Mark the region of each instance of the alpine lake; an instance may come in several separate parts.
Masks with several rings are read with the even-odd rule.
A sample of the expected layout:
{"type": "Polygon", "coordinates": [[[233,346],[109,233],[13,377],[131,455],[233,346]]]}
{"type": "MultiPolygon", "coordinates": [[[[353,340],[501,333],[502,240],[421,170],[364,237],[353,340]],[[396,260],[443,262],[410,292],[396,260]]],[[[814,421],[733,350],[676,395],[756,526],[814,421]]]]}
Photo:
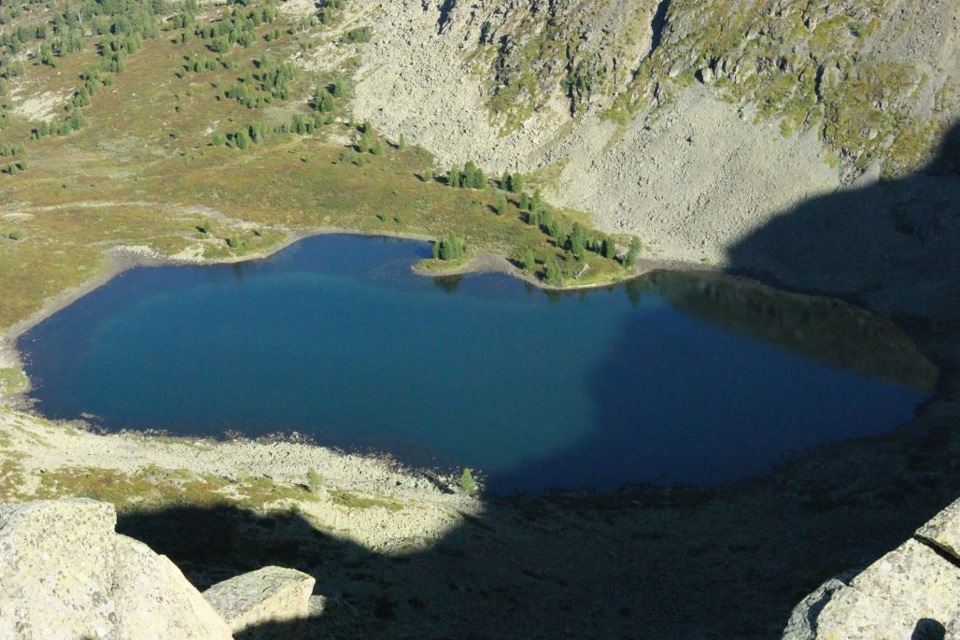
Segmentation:
{"type": "Polygon", "coordinates": [[[414,274],[409,266],[431,253],[425,242],[347,235],[320,235],[303,240],[266,259],[230,265],[139,267],[127,271],[30,330],[19,341],[38,410],[50,419],[85,419],[106,429],[154,429],[185,436],[305,434],[320,445],[391,456],[405,464],[453,470],[473,468],[491,494],[538,493],[551,488],[606,490],[642,483],[714,486],[764,474],[791,454],[822,443],[879,435],[911,418],[917,405],[933,391],[938,372],[898,328],[837,300],[789,294],[751,282],[712,274],[657,272],[612,287],[566,293],[546,292],[502,273],[435,278],[414,274]]]}

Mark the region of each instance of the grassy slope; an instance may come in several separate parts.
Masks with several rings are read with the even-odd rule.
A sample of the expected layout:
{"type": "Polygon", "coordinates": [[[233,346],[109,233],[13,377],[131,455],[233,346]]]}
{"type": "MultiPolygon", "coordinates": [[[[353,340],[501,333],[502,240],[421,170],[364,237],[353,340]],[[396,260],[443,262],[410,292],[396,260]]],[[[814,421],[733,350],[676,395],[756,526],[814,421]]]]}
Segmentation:
{"type": "MultiPolygon", "coordinates": [[[[270,128],[288,121],[294,112],[310,117],[306,101],[322,80],[302,70],[289,87],[289,99],[252,109],[222,95],[239,78],[258,71],[254,63],[267,51],[275,63],[290,57],[304,41],[297,22],[281,15],[275,23],[256,28],[257,40],[247,49],[234,44],[223,56],[233,67],[186,73],[184,63],[192,56],[215,57],[200,37],[177,43],[179,31],[165,31],[127,58],[125,69],[97,91],[90,105],[81,110],[88,125],[70,135],[31,140],[28,133],[37,124],[15,114],[0,135],[0,143],[26,142],[30,168],[15,175],[0,175],[0,277],[4,294],[0,300],[0,327],[8,327],[39,309],[53,296],[88,279],[106,266],[105,247],[142,244],[169,256],[188,249],[207,258],[218,259],[267,250],[292,231],[323,226],[439,237],[453,231],[465,238],[470,252],[486,250],[517,257],[530,249],[541,262],[533,274],[543,277],[542,261],[556,255],[568,276],[581,270],[545,233],[523,222],[512,195],[508,214],[497,217],[492,210],[499,197],[492,188],[483,191],[454,189],[418,178],[433,162],[424,150],[383,143],[384,155],[360,154],[348,146],[358,132],[346,124],[330,123],[310,137],[271,132],[263,143],[242,150],[210,144],[214,133],[230,134],[257,122],[270,128]],[[212,220],[212,234],[197,230],[212,220]],[[263,36],[278,34],[268,43],[263,36]]],[[[88,35],[85,50],[59,58],[55,69],[28,57],[23,76],[8,81],[19,103],[26,97],[59,94],[64,104],[82,84],[80,73],[99,59],[95,49],[103,37],[88,35]]],[[[610,281],[627,274],[617,263],[588,252],[590,281],[610,281]]],[[[199,24],[217,24],[223,8],[208,8],[199,14],[199,24]]],[[[35,10],[18,20],[36,24],[53,14],[35,10]]],[[[54,120],[66,117],[60,104],[54,120]]],[[[309,28],[323,35],[323,25],[309,28]]]]}

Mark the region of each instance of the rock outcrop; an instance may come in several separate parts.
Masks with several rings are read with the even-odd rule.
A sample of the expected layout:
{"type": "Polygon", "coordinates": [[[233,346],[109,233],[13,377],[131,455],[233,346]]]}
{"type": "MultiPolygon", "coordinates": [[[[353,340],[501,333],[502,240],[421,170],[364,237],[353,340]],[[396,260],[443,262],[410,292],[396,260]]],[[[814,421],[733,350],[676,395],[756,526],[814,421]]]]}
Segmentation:
{"type": "Polygon", "coordinates": [[[957,543],[960,538],[960,499],[917,531],[916,535],[851,579],[837,578],[831,579],[802,601],[794,610],[783,635],[784,640],[914,638],[929,640],[960,637],[960,558],[957,554],[957,543]]]}
{"type": "Polygon", "coordinates": [[[246,640],[296,638],[299,624],[309,616],[309,601],[315,582],[312,576],[292,569],[270,566],[220,582],[203,593],[204,598],[212,605],[229,625],[236,638],[246,640]]]}
{"type": "Polygon", "coordinates": [[[130,639],[144,640],[166,638],[209,640],[232,638],[229,627],[171,561],[140,542],[115,533],[116,515],[114,506],[83,498],[0,506],[0,638],[48,640],[53,638],[130,639]]]}
{"type": "Polygon", "coordinates": [[[7,640],[93,639],[128,640],[213,640],[234,638],[294,638],[309,613],[309,601],[315,580],[311,576],[291,569],[268,567],[216,584],[202,595],[170,560],[137,540],[115,533],[117,515],[113,505],[86,499],[61,500],[0,505],[0,638],[7,640]]]}

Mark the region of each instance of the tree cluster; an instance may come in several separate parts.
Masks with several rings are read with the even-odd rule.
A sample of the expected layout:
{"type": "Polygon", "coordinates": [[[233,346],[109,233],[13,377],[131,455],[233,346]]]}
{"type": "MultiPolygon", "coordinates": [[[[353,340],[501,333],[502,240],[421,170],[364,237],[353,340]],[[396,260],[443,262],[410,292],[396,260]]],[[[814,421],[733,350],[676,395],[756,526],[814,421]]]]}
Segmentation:
{"type": "Polygon", "coordinates": [[[370,153],[378,156],[383,154],[383,147],[382,142],[370,122],[366,121],[359,127],[360,136],[356,144],[357,151],[364,153],[370,153]]]}
{"type": "Polygon", "coordinates": [[[80,129],[87,123],[79,110],[75,110],[66,120],[60,122],[52,123],[43,122],[39,124],[31,130],[31,135],[34,139],[39,140],[47,136],[64,136],[80,129]]]}
{"type": "Polygon", "coordinates": [[[248,73],[224,92],[224,96],[229,99],[234,99],[248,108],[259,108],[276,100],[285,100],[289,98],[289,91],[287,84],[297,76],[297,70],[295,66],[286,62],[276,65],[272,64],[264,55],[258,62],[258,67],[256,73],[248,73]]]}
{"type": "Polygon", "coordinates": [[[317,16],[320,22],[325,25],[329,25],[334,23],[340,12],[345,6],[345,0],[319,0],[318,4],[319,8],[317,16]]]}
{"type": "Polygon", "coordinates": [[[219,22],[195,28],[194,34],[204,40],[211,40],[207,48],[216,53],[223,53],[229,50],[232,45],[236,44],[245,48],[250,46],[256,39],[255,31],[259,25],[273,23],[276,19],[277,11],[269,5],[261,8],[252,9],[244,13],[234,7],[225,13],[219,22]]]}
{"type": "Polygon", "coordinates": [[[461,188],[485,189],[487,186],[487,179],[483,171],[472,161],[468,161],[465,165],[462,170],[455,166],[449,170],[447,176],[448,185],[461,188]]]}
{"type": "Polygon", "coordinates": [[[26,157],[26,146],[22,143],[5,143],[0,146],[0,157],[6,157],[21,158],[26,157]]]}
{"type": "Polygon", "coordinates": [[[294,113],[291,118],[289,123],[282,124],[274,128],[274,133],[294,133],[300,135],[311,135],[324,124],[329,124],[327,117],[319,114],[312,118],[306,117],[302,114],[298,113],[294,113]]]}
{"type": "Polygon", "coordinates": [[[455,234],[451,232],[446,238],[438,239],[433,246],[433,258],[445,261],[457,260],[464,256],[466,250],[464,241],[455,234]]]}
{"type": "Polygon", "coordinates": [[[373,33],[373,29],[368,26],[361,26],[349,30],[340,37],[340,42],[345,44],[366,43],[371,41],[373,33]]]}
{"type": "Polygon", "coordinates": [[[308,102],[308,106],[312,109],[319,112],[332,114],[336,108],[336,98],[343,96],[345,92],[341,80],[335,80],[334,82],[323,87],[318,87],[314,92],[312,97],[308,102]]]}
{"type": "Polygon", "coordinates": [[[215,146],[220,146],[225,144],[241,150],[246,150],[252,144],[260,144],[265,141],[268,130],[266,126],[262,123],[252,123],[234,132],[229,133],[225,136],[218,133],[213,135],[210,142],[215,146]]]}
{"type": "Polygon", "coordinates": [[[513,193],[523,193],[525,188],[525,179],[523,175],[519,173],[511,173],[505,171],[500,180],[500,188],[513,193]]]}
{"type": "Polygon", "coordinates": [[[27,164],[26,149],[24,143],[7,143],[0,146],[0,157],[9,158],[13,160],[4,166],[2,172],[12,175],[27,169],[27,164]]]}
{"type": "Polygon", "coordinates": [[[193,55],[185,58],[185,63],[182,69],[187,72],[199,73],[203,71],[215,71],[228,66],[223,63],[221,57],[214,58],[207,56],[199,56],[193,55]]]}

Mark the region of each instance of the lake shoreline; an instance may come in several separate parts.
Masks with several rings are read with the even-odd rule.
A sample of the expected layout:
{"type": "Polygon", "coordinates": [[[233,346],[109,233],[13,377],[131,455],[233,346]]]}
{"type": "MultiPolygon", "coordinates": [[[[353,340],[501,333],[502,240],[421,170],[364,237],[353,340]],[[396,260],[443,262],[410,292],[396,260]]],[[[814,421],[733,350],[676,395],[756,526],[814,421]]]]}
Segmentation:
{"type": "MultiPolygon", "coordinates": [[[[211,280],[233,282],[231,275],[245,274],[244,280],[251,280],[247,290],[251,293],[255,274],[299,273],[314,270],[318,273],[336,275],[339,269],[346,269],[345,273],[369,276],[378,281],[387,280],[393,286],[405,283],[417,291],[435,292],[438,285],[449,294],[456,282],[426,280],[406,270],[412,262],[429,254],[429,245],[356,235],[320,235],[267,262],[250,263],[241,270],[235,267],[176,269],[139,269],[128,274],[92,297],[25,336],[20,343],[27,370],[34,378],[35,388],[23,402],[26,407],[32,402],[39,413],[49,418],[68,420],[83,418],[98,428],[116,431],[133,428],[139,430],[155,428],[166,429],[177,435],[212,435],[218,439],[223,431],[240,429],[250,436],[276,431],[279,424],[284,430],[301,429],[318,433],[318,440],[325,445],[335,444],[349,451],[364,450],[356,446],[367,442],[374,454],[390,453],[413,465],[436,469],[439,462],[442,468],[472,465],[491,474],[489,488],[500,496],[518,490],[538,493],[551,487],[579,488],[586,487],[605,492],[616,490],[622,483],[654,481],[663,484],[679,482],[715,484],[761,470],[745,459],[719,477],[691,471],[708,465],[683,463],[667,464],[655,457],[647,459],[638,453],[623,456],[622,460],[645,460],[622,468],[598,454],[591,464],[596,471],[588,474],[594,480],[580,479],[570,482],[553,469],[537,480],[503,479],[512,476],[500,474],[502,460],[529,449],[537,456],[538,438],[506,446],[499,440],[501,453],[487,457],[447,456],[442,449],[430,450],[434,455],[417,455],[416,448],[408,449],[401,445],[404,435],[418,431],[400,416],[381,410],[357,406],[341,409],[341,397],[366,397],[369,392],[368,372],[379,370],[380,363],[373,361],[356,362],[353,356],[345,357],[363,372],[358,387],[329,387],[341,390],[320,403],[304,402],[304,408],[291,413],[282,406],[272,404],[264,396],[261,409],[236,412],[235,407],[245,407],[245,398],[252,398],[258,385],[247,388],[245,378],[221,377],[214,373],[215,364],[224,361],[224,354],[235,352],[234,345],[216,343],[219,327],[260,317],[251,307],[234,307],[235,294],[204,294],[201,307],[178,310],[169,317],[155,309],[149,316],[139,317],[125,334],[141,336],[98,359],[95,365],[81,365],[86,361],[83,352],[74,352],[75,339],[85,334],[85,329],[72,324],[70,318],[99,316],[98,308],[108,315],[117,304],[125,308],[126,302],[114,297],[114,291],[139,297],[143,292],[158,293],[150,283],[167,281],[167,277],[186,284],[211,280]],[[191,392],[166,396],[167,383],[156,380],[141,366],[152,362],[151,370],[163,369],[165,379],[178,388],[197,389],[206,387],[205,380],[194,380],[194,368],[177,363],[165,368],[164,354],[141,352],[136,344],[154,344],[146,335],[165,335],[169,329],[182,336],[198,334],[206,337],[198,343],[185,342],[193,360],[210,363],[204,368],[213,378],[230,381],[198,401],[191,392]],[[86,371],[78,379],[97,380],[100,397],[77,405],[65,399],[76,397],[72,391],[76,377],[63,377],[57,372],[86,371]],[[337,431],[346,423],[339,418],[329,425],[330,416],[349,415],[356,431],[363,425],[391,434],[397,441],[382,437],[365,441],[346,431],[337,431]],[[141,412],[116,412],[110,409],[114,396],[126,398],[129,407],[141,407],[141,412]],[[74,363],[66,368],[44,368],[48,362],[74,363]],[[209,326],[205,318],[216,316],[215,326],[209,326]],[[234,398],[221,404],[219,398],[234,398]],[[148,332],[139,335],[137,326],[148,332]],[[126,372],[118,377],[116,371],[126,372]]],[[[510,336],[508,353],[501,354],[508,363],[513,356],[519,358],[495,380],[482,379],[469,386],[480,390],[467,397],[443,393],[428,398],[423,389],[408,385],[405,380],[386,378],[380,380],[392,393],[422,406],[446,406],[447,415],[462,412],[461,422],[466,434],[482,432],[486,425],[497,425],[505,434],[518,432],[506,426],[511,420],[503,415],[487,415],[485,394],[514,399],[507,406],[525,407],[524,381],[547,371],[567,393],[559,395],[557,402],[569,410],[545,414],[537,419],[551,425],[552,443],[561,441],[566,433],[586,433],[591,422],[590,410],[575,404],[565,405],[569,398],[580,398],[581,388],[577,386],[564,387],[569,363],[578,362],[590,367],[591,391],[598,407],[619,407],[619,417],[612,422],[627,424],[632,413],[641,411],[638,404],[620,404],[617,398],[639,397],[636,380],[647,380],[641,385],[649,389],[661,389],[662,380],[674,380],[673,384],[654,395],[669,403],[671,418],[658,420],[657,424],[685,425],[691,404],[689,397],[680,398],[672,391],[688,388],[683,379],[691,382],[693,389],[703,373],[694,375],[692,381],[687,375],[670,371],[647,367],[648,375],[637,370],[632,374],[611,379],[607,375],[626,354],[632,354],[638,335],[647,334],[639,343],[647,344],[652,335],[661,355],[674,353],[672,334],[676,333],[671,314],[684,307],[685,299],[699,300],[712,308],[722,299],[734,304],[762,287],[713,275],[696,275],[661,272],[632,282],[615,286],[596,294],[540,294],[532,288],[503,277],[470,278],[462,284],[469,291],[491,289],[516,296],[537,308],[562,310],[551,312],[553,320],[537,323],[536,336],[523,333],[532,324],[514,322],[494,306],[487,316],[481,309],[470,309],[474,324],[494,329],[473,339],[456,332],[444,342],[445,331],[440,327],[457,327],[462,323],[455,317],[448,317],[427,305],[426,300],[411,301],[415,323],[421,324],[424,314],[439,323],[415,349],[407,348],[409,353],[422,353],[439,344],[447,344],[446,354],[456,350],[452,345],[489,340],[487,350],[501,343],[499,336],[510,336]],[[572,331],[583,331],[583,337],[567,346],[577,356],[559,355],[558,349],[550,349],[550,359],[545,360],[541,354],[528,354],[513,343],[536,344],[537,340],[550,336],[549,342],[557,345],[566,341],[572,331]],[[624,332],[622,313],[628,313],[639,322],[642,317],[645,329],[624,332]],[[529,371],[517,378],[517,372],[526,371],[520,361],[540,363],[541,371],[529,371]],[[596,310],[583,317],[565,310],[569,304],[584,310],[591,306],[596,310]],[[593,319],[613,317],[596,325],[584,321],[586,317],[593,319]],[[658,309],[656,315],[637,312],[650,307],[658,309]],[[647,292],[653,295],[641,307],[640,300],[647,292]],[[551,333],[554,325],[563,327],[560,334],[551,333]],[[661,328],[668,326],[667,335],[660,335],[661,328]],[[567,416],[580,416],[568,424],[567,416]],[[672,304],[664,307],[661,297],[672,304]]],[[[294,353],[300,353],[316,340],[323,345],[329,335],[354,336],[352,325],[365,327],[356,340],[361,344],[380,334],[380,325],[369,326],[355,319],[343,326],[318,321],[330,315],[323,310],[331,305],[320,293],[305,291],[289,299],[278,299],[268,307],[285,309],[283,315],[293,318],[315,318],[310,327],[322,327],[316,339],[299,325],[288,327],[272,318],[269,324],[259,323],[240,330],[252,336],[292,335],[294,353]],[[318,300],[319,309],[307,306],[311,300],[318,300]]],[[[806,311],[808,333],[818,326],[817,334],[857,336],[856,327],[872,326],[866,319],[858,324],[846,321],[838,328],[830,319],[828,332],[822,332],[821,316],[826,312],[826,318],[848,317],[831,311],[836,306],[800,301],[799,308],[806,311]]],[[[394,328],[400,333],[389,339],[396,343],[401,335],[420,335],[414,327],[404,325],[404,318],[411,317],[402,310],[391,310],[392,297],[375,291],[360,306],[370,304],[387,317],[397,318],[394,328]]],[[[792,447],[804,447],[818,439],[811,434],[821,432],[820,425],[834,418],[825,414],[822,420],[808,418],[819,413],[804,405],[808,435],[788,438],[784,442],[795,442],[792,447]]],[[[462,270],[477,271],[510,270],[510,264],[504,259],[486,254],[466,265],[451,263],[462,270]]],[[[878,433],[877,429],[863,430],[862,419],[850,416],[844,410],[837,414],[851,419],[838,424],[830,438],[878,433]]],[[[149,263],[159,258],[151,254],[129,250],[114,253],[117,270],[127,263],[149,263]]],[[[705,378],[715,380],[710,386],[726,389],[720,393],[736,394],[742,386],[728,390],[723,385],[734,377],[733,369],[720,369],[705,378]]],[[[714,430],[740,427],[733,424],[735,420],[719,416],[735,416],[737,412],[724,412],[721,404],[707,414],[714,417],[714,430]]],[[[269,369],[274,359],[270,354],[286,353],[284,342],[259,353],[258,369],[269,369]]],[[[761,370],[767,370],[760,377],[767,386],[780,370],[766,354],[758,362],[761,370]]],[[[300,371],[297,364],[280,358],[281,369],[273,369],[266,379],[285,379],[288,371],[300,371]]],[[[797,387],[806,389],[802,383],[781,391],[787,396],[807,399],[813,405],[821,395],[809,395],[809,390],[798,392],[797,387]]],[[[750,308],[784,305],[792,297],[767,295],[750,308]]],[[[390,360],[395,371],[419,371],[421,356],[418,361],[390,360]]],[[[702,438],[683,446],[688,462],[696,450],[705,460],[711,456],[698,444],[702,438]]],[[[795,318],[800,314],[790,305],[773,314],[779,318],[795,318]]],[[[597,433],[620,434],[625,443],[631,442],[625,429],[598,429],[597,433]]],[[[770,324],[767,314],[754,311],[747,317],[763,325],[770,324]]],[[[334,362],[341,362],[343,355],[327,346],[322,353],[334,362]]],[[[717,320],[710,312],[702,313],[690,327],[717,320]]],[[[484,371],[485,363],[467,358],[467,370],[484,371]]],[[[454,304],[453,297],[429,296],[430,304],[443,300],[445,307],[454,304]]],[[[720,350],[741,344],[741,340],[723,337],[720,350]]],[[[755,367],[751,359],[736,370],[741,376],[755,367]]],[[[882,412],[873,426],[893,427],[895,423],[881,419],[882,412]]],[[[761,429],[756,435],[776,450],[775,438],[764,438],[761,429]]],[[[299,389],[295,379],[284,382],[284,390],[299,389]]],[[[418,263],[429,267],[446,266],[436,261],[418,263]]],[[[391,352],[391,347],[381,344],[374,352],[391,352]]],[[[339,304],[343,310],[352,309],[351,303],[344,301],[339,304]]],[[[640,362],[639,357],[626,355],[626,362],[640,362]]],[[[714,342],[719,336],[711,332],[705,336],[714,342]]],[[[296,375],[296,379],[312,379],[305,373],[296,375]]],[[[270,288],[278,286],[277,291],[287,291],[284,286],[268,284],[270,288]]],[[[776,328],[769,335],[782,334],[784,329],[776,328]]],[[[310,398],[312,393],[305,390],[299,397],[310,398]]],[[[790,372],[791,358],[782,363],[790,372]]],[[[849,359],[859,363],[863,358],[855,355],[849,359]]],[[[234,366],[243,370],[245,363],[235,362],[234,366]]],[[[323,388],[333,384],[324,377],[323,388]]],[[[170,351],[177,342],[171,342],[165,350],[170,351]]],[[[700,427],[690,424],[691,434],[700,427]]],[[[687,339],[697,343],[698,334],[687,339]]],[[[688,346],[681,346],[678,353],[684,353],[688,346]]],[[[858,416],[867,414],[866,410],[858,410],[858,416]]],[[[910,410],[918,397],[910,400],[910,410]]],[[[907,417],[899,409],[896,416],[907,417]]],[[[698,304],[693,303],[692,310],[697,312],[698,304]]],[[[822,406],[835,406],[823,400],[822,406]]],[[[604,447],[591,440],[592,446],[604,447]]],[[[323,366],[310,366],[325,371],[323,366]]],[[[553,450],[551,443],[544,450],[553,450]]],[[[681,339],[677,345],[688,343],[681,339]]]]}
{"type": "MultiPolygon", "coordinates": [[[[435,237],[420,234],[384,231],[366,231],[335,227],[292,230],[278,243],[263,251],[241,256],[212,259],[197,259],[179,258],[155,252],[147,247],[121,245],[105,250],[106,266],[90,279],[58,294],[39,310],[0,333],[0,367],[22,368],[22,359],[16,344],[21,336],[40,323],[132,268],[162,266],[193,266],[235,264],[266,259],[307,238],[324,235],[350,235],[370,237],[382,237],[427,242],[435,241],[435,237]]],[[[504,273],[546,291],[575,291],[609,287],[657,270],[701,272],[705,271],[722,273],[722,267],[655,258],[638,258],[632,273],[623,279],[609,282],[558,287],[547,284],[517,268],[502,254],[484,252],[448,270],[427,271],[411,266],[412,272],[425,277],[448,277],[478,273],[504,273]]]]}
{"type": "MultiPolygon", "coordinates": [[[[941,425],[954,417],[957,404],[937,393],[917,409],[918,417],[880,437],[824,445],[788,458],[768,473],[713,490],[679,486],[648,486],[608,492],[569,491],[507,497],[467,496],[457,492],[456,478],[421,469],[399,470],[387,455],[351,454],[317,444],[262,440],[213,443],[203,438],[168,438],[156,433],[93,434],[76,431],[77,423],[44,420],[35,414],[0,407],[0,433],[13,438],[6,454],[28,453],[15,463],[23,466],[23,499],[33,499],[51,478],[72,478],[71,470],[156,478],[184,473],[221,477],[229,488],[267,479],[289,490],[303,485],[312,466],[325,477],[318,501],[296,502],[290,516],[258,515],[281,532],[286,522],[306,521],[299,548],[310,551],[320,538],[325,559],[295,558],[296,565],[322,580],[329,611],[310,624],[330,636],[356,625],[356,608],[373,621],[376,597],[398,602],[398,618],[441,632],[467,626],[488,631],[491,636],[527,635],[558,620],[573,620],[566,607],[571,588],[583,594],[575,606],[598,612],[601,625],[573,623],[573,633],[631,634],[641,624],[656,638],[678,633],[677,615],[697,618],[680,629],[693,637],[715,632],[726,636],[772,637],[781,630],[794,603],[838,569],[862,566],[893,546],[958,494],[960,474],[942,472],[935,487],[928,487],[930,469],[950,469],[952,447],[942,444],[941,425]],[[453,565],[469,576],[451,586],[436,576],[448,575],[453,565]],[[751,634],[744,633],[742,602],[751,601],[751,634]],[[459,606],[443,624],[428,616],[459,606]],[[387,582],[370,583],[358,574],[382,575],[387,582]],[[465,598],[466,588],[491,595],[465,598]],[[536,612],[526,628],[522,611],[536,612]],[[759,578],[768,586],[759,594],[754,587],[759,578]],[[360,594],[349,602],[342,593],[360,594]]],[[[18,328],[20,334],[131,267],[153,265],[209,265],[263,259],[312,235],[343,233],[424,240],[428,238],[332,229],[295,232],[267,252],[228,261],[176,260],[133,249],[112,250],[109,267],[84,284],[62,294],[18,328]]],[[[194,583],[235,568],[212,560],[187,572],[194,583]]],[[[676,267],[682,263],[646,260],[637,271],[676,267]]],[[[279,565],[292,560],[278,553],[265,559],[279,565]]],[[[708,266],[689,265],[693,271],[722,271],[708,266]]]]}
{"type": "MultiPolygon", "coordinates": [[[[724,637],[776,637],[796,600],[841,567],[860,566],[897,544],[957,494],[959,475],[932,489],[921,484],[928,468],[945,465],[949,451],[923,449],[920,467],[908,445],[937,433],[936,406],[930,406],[926,417],[876,439],[833,444],[792,457],[767,474],[712,490],[680,486],[643,486],[605,493],[580,491],[506,497],[468,496],[457,489],[456,477],[403,468],[387,457],[361,456],[291,440],[217,442],[134,433],[94,434],[11,409],[0,409],[0,434],[9,440],[5,454],[15,456],[17,500],[42,498],[52,485],[62,495],[85,491],[84,477],[129,478],[163,487],[201,477],[223,487],[224,496],[242,495],[263,484],[280,487],[280,501],[228,508],[235,545],[264,544],[254,553],[261,564],[292,565],[317,577],[329,608],[310,623],[320,636],[352,626],[358,609],[374,620],[374,601],[385,596],[401,604],[398,617],[410,625],[453,632],[456,624],[482,629],[494,637],[531,637],[535,628],[551,629],[554,620],[574,621],[567,608],[571,589],[577,589],[579,603],[597,613],[587,626],[573,626],[577,638],[600,629],[602,637],[629,636],[639,623],[656,637],[669,637],[676,629],[678,614],[686,617],[685,635],[696,637],[719,630],[724,637]],[[750,599],[751,633],[744,633],[742,602],[750,599]],[[906,483],[926,488],[876,500],[906,483]],[[317,469],[323,485],[308,492],[309,469],[317,469]],[[295,540],[298,553],[291,556],[279,540],[295,540]],[[455,614],[436,619],[436,610],[455,606],[455,614]],[[464,588],[490,595],[464,598],[464,588]],[[532,623],[519,612],[534,611],[532,623]],[[758,578],[768,587],[756,592],[758,578]],[[344,604],[345,592],[357,596],[344,604]]],[[[189,535],[205,541],[204,530],[224,531],[223,512],[180,504],[174,509],[131,516],[154,526],[137,531],[151,547],[170,556],[200,588],[242,568],[245,558],[179,556],[167,549],[171,518],[203,514],[203,528],[184,520],[189,535]]],[[[139,504],[133,494],[121,504],[139,504]]]]}

